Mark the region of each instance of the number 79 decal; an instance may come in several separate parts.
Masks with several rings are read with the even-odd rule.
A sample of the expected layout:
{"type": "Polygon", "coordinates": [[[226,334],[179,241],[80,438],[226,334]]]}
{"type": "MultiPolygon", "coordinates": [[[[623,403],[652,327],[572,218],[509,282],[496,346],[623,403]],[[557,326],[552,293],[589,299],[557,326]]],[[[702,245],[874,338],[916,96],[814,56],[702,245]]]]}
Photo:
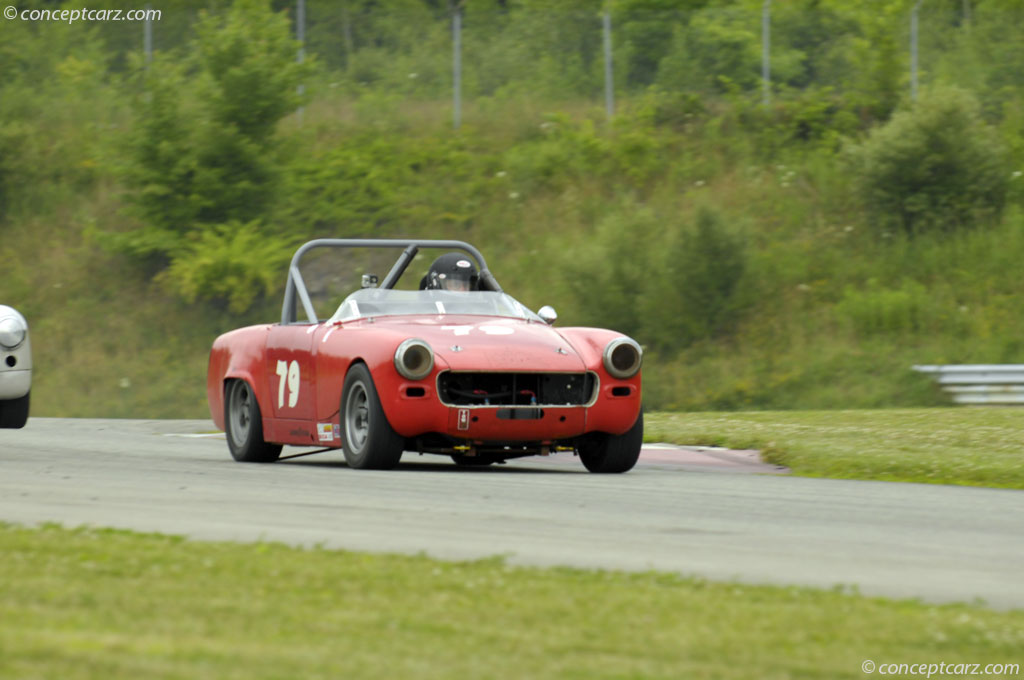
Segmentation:
{"type": "Polygon", "coordinates": [[[285,388],[287,382],[288,394],[288,407],[295,407],[298,401],[300,384],[300,370],[298,362],[294,360],[289,363],[280,359],[277,363],[277,368],[276,373],[280,378],[278,396],[278,408],[283,408],[285,399],[285,388]]]}

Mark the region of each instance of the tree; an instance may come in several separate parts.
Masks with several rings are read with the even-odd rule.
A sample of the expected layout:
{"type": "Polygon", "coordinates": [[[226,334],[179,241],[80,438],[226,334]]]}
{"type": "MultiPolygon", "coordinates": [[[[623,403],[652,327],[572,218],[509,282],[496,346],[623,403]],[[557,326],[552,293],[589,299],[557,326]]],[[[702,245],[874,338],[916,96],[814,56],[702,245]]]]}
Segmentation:
{"type": "Polygon", "coordinates": [[[850,148],[849,155],[855,179],[873,223],[884,228],[900,228],[911,234],[933,230],[948,231],[994,221],[1000,216],[1005,203],[1010,174],[1004,149],[995,132],[981,120],[977,100],[967,92],[956,89],[940,89],[925,94],[913,108],[899,112],[885,125],[874,129],[863,143],[850,148]]]}
{"type": "MultiPolygon", "coordinates": [[[[280,176],[276,130],[279,122],[302,103],[296,89],[311,67],[296,61],[298,43],[290,36],[290,22],[284,14],[272,12],[264,0],[238,0],[223,14],[202,13],[192,57],[180,68],[168,60],[158,60],[141,75],[145,91],[136,104],[137,124],[129,142],[131,159],[125,175],[133,212],[143,223],[143,229],[111,239],[123,250],[147,258],[157,271],[171,265],[162,280],[188,299],[203,295],[194,289],[194,282],[210,280],[212,274],[195,270],[219,261],[198,254],[237,242],[234,232],[245,224],[247,238],[264,230],[261,220],[274,208],[280,176]]],[[[230,298],[236,307],[250,302],[254,296],[213,288],[210,295],[230,298]]],[[[244,287],[262,279],[256,273],[234,272],[231,280],[244,287]]]]}

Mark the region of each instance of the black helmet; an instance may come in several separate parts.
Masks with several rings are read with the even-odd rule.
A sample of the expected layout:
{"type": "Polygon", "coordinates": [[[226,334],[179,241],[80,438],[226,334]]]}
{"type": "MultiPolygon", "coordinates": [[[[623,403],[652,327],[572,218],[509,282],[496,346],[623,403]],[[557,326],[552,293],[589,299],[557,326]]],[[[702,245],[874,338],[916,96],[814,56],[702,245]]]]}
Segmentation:
{"type": "Polygon", "coordinates": [[[478,274],[475,266],[468,257],[460,253],[448,253],[439,257],[434,261],[420,285],[420,289],[440,289],[458,291],[468,291],[477,290],[478,274]]]}

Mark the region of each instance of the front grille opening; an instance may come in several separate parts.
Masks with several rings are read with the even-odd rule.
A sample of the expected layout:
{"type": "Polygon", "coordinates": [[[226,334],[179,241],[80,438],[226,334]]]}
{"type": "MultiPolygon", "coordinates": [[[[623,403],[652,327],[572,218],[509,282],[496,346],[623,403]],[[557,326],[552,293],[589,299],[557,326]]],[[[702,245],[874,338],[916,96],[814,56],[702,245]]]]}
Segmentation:
{"type": "Polygon", "coordinates": [[[520,409],[503,408],[497,410],[497,418],[504,420],[538,420],[544,418],[544,410],[532,408],[520,409]]]}
{"type": "Polygon", "coordinates": [[[595,386],[595,376],[591,373],[476,373],[442,372],[438,379],[439,397],[444,404],[455,406],[572,406],[585,405],[591,401],[595,386]]]}
{"type": "Polygon", "coordinates": [[[631,388],[627,386],[618,386],[612,388],[612,395],[615,397],[628,397],[631,393],[631,388]]]}
{"type": "Polygon", "coordinates": [[[406,396],[412,398],[420,398],[425,396],[425,389],[422,387],[410,387],[406,389],[406,396]]]}

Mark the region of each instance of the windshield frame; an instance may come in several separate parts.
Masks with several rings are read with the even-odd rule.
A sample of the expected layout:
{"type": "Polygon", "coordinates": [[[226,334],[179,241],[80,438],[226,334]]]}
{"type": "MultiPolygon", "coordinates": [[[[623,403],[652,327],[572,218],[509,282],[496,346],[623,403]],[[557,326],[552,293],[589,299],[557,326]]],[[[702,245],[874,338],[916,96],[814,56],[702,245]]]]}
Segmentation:
{"type": "Polygon", "coordinates": [[[405,290],[366,288],[354,292],[346,297],[327,323],[342,323],[371,318],[405,316],[481,316],[543,323],[542,319],[525,305],[504,292],[481,291],[461,292],[442,290],[405,290]],[[482,309],[490,304],[491,309],[482,309]]]}

